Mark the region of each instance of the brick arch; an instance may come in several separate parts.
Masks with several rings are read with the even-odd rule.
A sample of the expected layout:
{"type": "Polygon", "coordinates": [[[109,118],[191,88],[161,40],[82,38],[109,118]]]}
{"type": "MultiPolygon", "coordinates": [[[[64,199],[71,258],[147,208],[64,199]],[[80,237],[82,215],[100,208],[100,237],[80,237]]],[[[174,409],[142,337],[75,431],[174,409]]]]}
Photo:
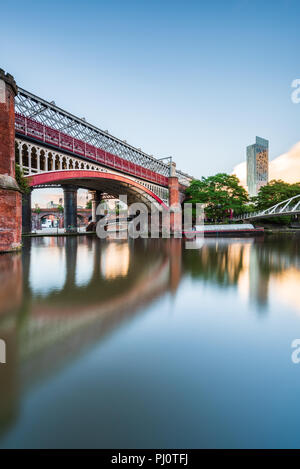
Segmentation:
{"type": "Polygon", "coordinates": [[[82,179],[84,187],[84,180],[101,180],[114,181],[117,183],[128,185],[138,194],[143,195],[147,194],[163,208],[167,209],[168,208],[164,202],[153,192],[143,185],[123,175],[107,172],[80,169],[78,170],[69,170],[45,172],[32,175],[27,177],[30,187],[33,187],[46,184],[71,183],[82,179]]]}
{"type": "Polygon", "coordinates": [[[49,213],[48,211],[44,213],[39,213],[38,215],[38,219],[41,220],[46,217],[49,216],[53,216],[57,218],[58,220],[60,217],[58,212],[53,212],[49,210],[49,213]]]}
{"type": "MultiPolygon", "coordinates": [[[[44,211],[37,213],[33,211],[32,212],[33,220],[34,218],[39,227],[40,226],[42,219],[51,216],[53,216],[58,220],[59,224],[59,228],[63,228],[64,224],[64,216],[63,212],[60,212],[55,209],[48,209],[50,210],[44,209],[44,211]]],[[[83,224],[87,225],[89,222],[89,216],[87,213],[83,213],[77,212],[77,217],[83,224]]],[[[88,213],[88,210],[84,211],[88,213]]]]}
{"type": "Polygon", "coordinates": [[[43,219],[48,217],[51,216],[55,217],[58,222],[60,228],[64,227],[63,226],[63,222],[62,224],[63,217],[61,213],[57,211],[49,209],[48,209],[38,213],[34,212],[34,210],[31,211],[32,221],[35,226],[36,230],[41,228],[41,224],[43,219]]]}

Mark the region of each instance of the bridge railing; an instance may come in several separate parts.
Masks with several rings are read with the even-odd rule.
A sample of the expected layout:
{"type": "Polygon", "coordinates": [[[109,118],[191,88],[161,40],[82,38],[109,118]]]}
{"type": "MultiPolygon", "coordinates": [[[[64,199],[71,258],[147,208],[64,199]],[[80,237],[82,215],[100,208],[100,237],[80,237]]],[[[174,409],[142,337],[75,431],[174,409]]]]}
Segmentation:
{"type": "Polygon", "coordinates": [[[44,143],[69,152],[76,155],[83,157],[88,160],[99,163],[112,168],[152,182],[167,187],[168,185],[168,178],[158,173],[99,148],[62,132],[49,127],[33,119],[26,117],[19,113],[15,113],[15,125],[16,133],[27,136],[44,143]]]}
{"type": "Polygon", "coordinates": [[[247,213],[240,215],[234,217],[234,220],[241,220],[257,218],[271,217],[274,216],[292,215],[300,212],[300,194],[288,199],[287,199],[275,205],[264,210],[255,212],[247,213]]]}

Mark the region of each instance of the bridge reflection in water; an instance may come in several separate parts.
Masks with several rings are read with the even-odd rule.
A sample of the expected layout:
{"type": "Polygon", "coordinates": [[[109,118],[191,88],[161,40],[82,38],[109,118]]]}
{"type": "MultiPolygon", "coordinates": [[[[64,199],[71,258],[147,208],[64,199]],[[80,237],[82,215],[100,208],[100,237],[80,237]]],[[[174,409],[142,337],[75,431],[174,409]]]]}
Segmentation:
{"type": "Polygon", "coordinates": [[[19,391],[33,385],[35,381],[45,377],[78,357],[82,352],[130,319],[148,304],[164,293],[176,290],[181,277],[176,265],[181,263],[181,240],[169,240],[161,247],[159,240],[148,243],[141,242],[115,241],[103,242],[94,238],[74,237],[62,238],[50,237],[48,238],[25,239],[23,254],[3,254],[0,258],[0,337],[6,341],[8,354],[7,365],[0,367],[0,425],[15,413],[19,391]]]}
{"type": "MultiPolygon", "coordinates": [[[[199,290],[196,310],[201,309],[201,297],[206,285],[221,291],[233,289],[239,300],[253,305],[258,314],[270,312],[270,289],[278,292],[278,301],[300,311],[299,296],[287,284],[299,284],[300,276],[299,241],[276,239],[225,239],[221,240],[207,239],[201,250],[185,250],[182,240],[127,240],[107,242],[88,237],[48,238],[26,239],[22,254],[5,254],[0,257],[0,337],[7,343],[7,365],[0,365],[0,433],[4,437],[20,418],[23,396],[35,387],[77,361],[92,347],[127,325],[136,317],[144,313],[150,305],[168,295],[176,301],[176,295],[184,299],[183,286],[187,282],[199,290]],[[280,284],[286,284],[286,288],[280,288],[280,284]]],[[[223,305],[216,305],[221,310],[223,305]]]]}

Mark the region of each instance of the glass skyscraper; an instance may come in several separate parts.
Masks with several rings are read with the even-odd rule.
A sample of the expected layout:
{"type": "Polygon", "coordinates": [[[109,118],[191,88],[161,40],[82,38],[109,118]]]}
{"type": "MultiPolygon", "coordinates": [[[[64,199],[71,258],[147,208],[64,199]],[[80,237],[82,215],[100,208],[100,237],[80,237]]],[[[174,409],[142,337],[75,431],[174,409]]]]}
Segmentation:
{"type": "Polygon", "coordinates": [[[256,196],[262,186],[266,185],[268,183],[269,163],[269,141],[260,137],[256,137],[256,143],[248,146],[247,149],[247,180],[248,192],[250,196],[256,196]]]}

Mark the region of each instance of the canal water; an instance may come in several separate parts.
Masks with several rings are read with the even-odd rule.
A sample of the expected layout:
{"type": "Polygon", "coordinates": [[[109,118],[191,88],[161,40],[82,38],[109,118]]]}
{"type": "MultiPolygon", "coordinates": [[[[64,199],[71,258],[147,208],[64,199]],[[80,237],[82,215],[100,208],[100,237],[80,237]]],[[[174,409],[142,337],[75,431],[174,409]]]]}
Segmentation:
{"type": "Polygon", "coordinates": [[[0,338],[6,345],[6,364],[0,364],[0,448],[67,448],[78,447],[115,448],[195,448],[300,447],[300,365],[292,360],[292,342],[300,336],[300,237],[293,235],[237,239],[207,239],[197,249],[187,250],[182,240],[141,240],[105,241],[90,237],[55,237],[26,239],[22,254],[4,254],[0,256],[0,338]]]}

